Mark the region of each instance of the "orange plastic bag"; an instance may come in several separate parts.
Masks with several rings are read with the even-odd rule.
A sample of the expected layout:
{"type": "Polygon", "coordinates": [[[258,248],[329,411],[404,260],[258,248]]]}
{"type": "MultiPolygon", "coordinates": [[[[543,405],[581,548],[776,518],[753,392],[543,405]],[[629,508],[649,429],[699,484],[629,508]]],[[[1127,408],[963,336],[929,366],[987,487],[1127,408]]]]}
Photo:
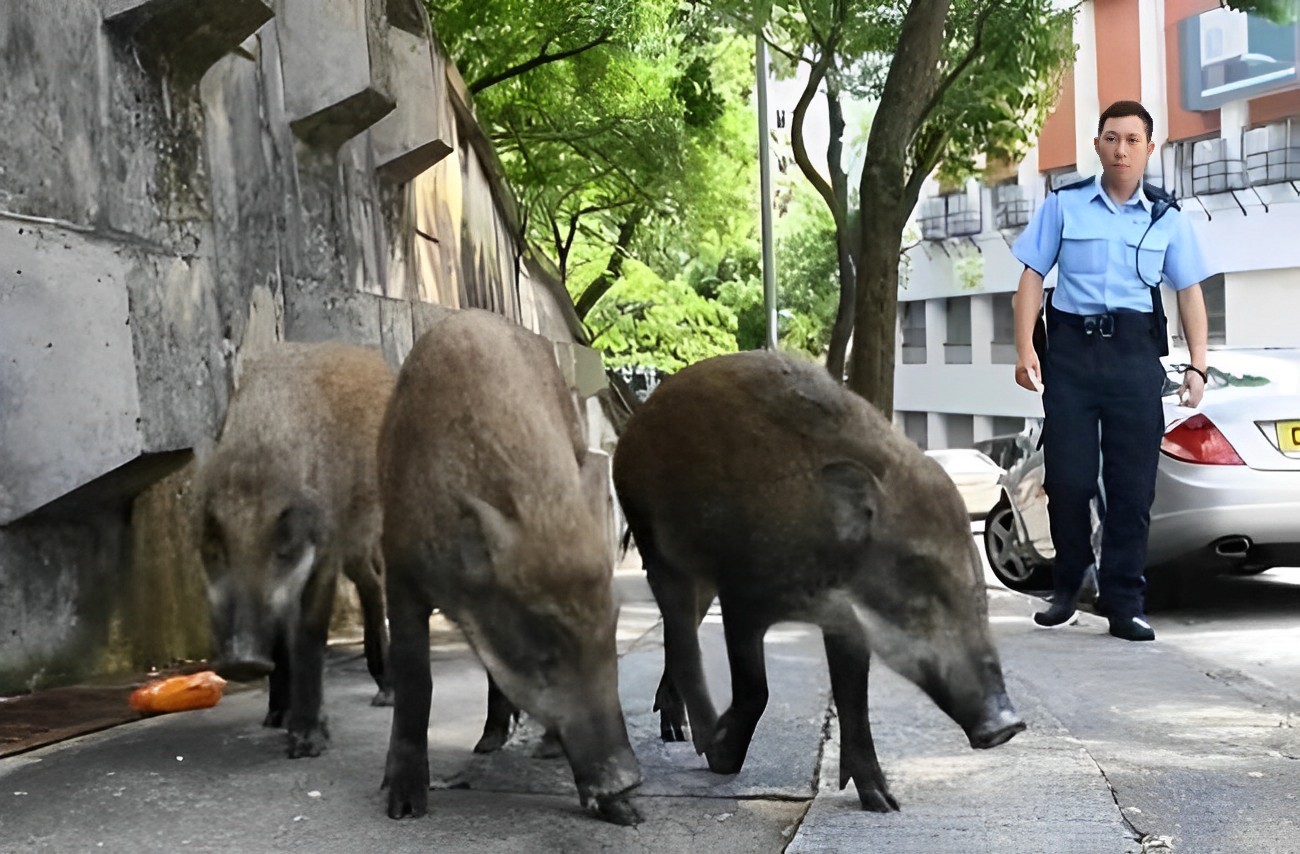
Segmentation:
{"type": "Polygon", "coordinates": [[[226,681],[212,671],[205,671],[193,674],[177,676],[153,681],[135,690],[128,699],[131,707],[145,714],[156,714],[213,707],[221,698],[226,681]]]}

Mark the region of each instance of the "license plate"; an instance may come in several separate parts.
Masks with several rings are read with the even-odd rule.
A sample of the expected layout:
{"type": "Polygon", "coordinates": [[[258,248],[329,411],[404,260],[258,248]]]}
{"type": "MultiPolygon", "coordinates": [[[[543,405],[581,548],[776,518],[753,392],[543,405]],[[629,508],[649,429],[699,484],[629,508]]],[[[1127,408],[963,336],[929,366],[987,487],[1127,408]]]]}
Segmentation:
{"type": "Polygon", "coordinates": [[[1284,452],[1295,452],[1300,451],[1300,421],[1283,421],[1276,424],[1276,428],[1280,449],[1284,452]]]}

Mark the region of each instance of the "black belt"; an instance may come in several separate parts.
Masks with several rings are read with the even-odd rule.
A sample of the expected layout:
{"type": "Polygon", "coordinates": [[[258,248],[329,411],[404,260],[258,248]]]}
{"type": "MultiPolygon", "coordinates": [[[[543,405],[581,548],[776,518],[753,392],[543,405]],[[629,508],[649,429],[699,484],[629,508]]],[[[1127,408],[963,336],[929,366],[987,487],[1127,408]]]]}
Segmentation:
{"type": "Polygon", "coordinates": [[[1082,330],[1088,335],[1098,334],[1101,338],[1110,338],[1117,334],[1129,335],[1137,332],[1150,333],[1153,327],[1153,315],[1147,312],[1125,311],[1091,315],[1072,314],[1049,306],[1048,317],[1053,324],[1057,323],[1082,330]]]}

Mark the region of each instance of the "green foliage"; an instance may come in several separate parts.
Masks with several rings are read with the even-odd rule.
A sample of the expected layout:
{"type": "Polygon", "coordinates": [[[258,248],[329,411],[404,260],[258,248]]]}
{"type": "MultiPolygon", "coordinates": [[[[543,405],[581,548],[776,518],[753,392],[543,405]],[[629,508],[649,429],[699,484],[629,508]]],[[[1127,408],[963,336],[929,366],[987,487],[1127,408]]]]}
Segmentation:
{"type": "Polygon", "coordinates": [[[594,333],[593,344],[603,350],[609,366],[639,365],[652,366],[670,373],[708,357],[736,351],[736,315],[720,302],[702,297],[681,280],[665,281],[643,264],[629,260],[621,284],[593,309],[588,322],[594,333]]]}
{"type": "Polygon", "coordinates": [[[1236,10],[1257,14],[1278,23],[1290,23],[1300,19],[1300,3],[1295,0],[1226,0],[1226,5],[1236,10]]]}
{"type": "MultiPolygon", "coordinates": [[[[977,172],[979,160],[1018,162],[1028,153],[1055,103],[1065,69],[1077,50],[1072,40],[1073,9],[1058,10],[1053,0],[1000,0],[984,20],[977,55],[928,120],[921,136],[943,134],[949,139],[941,156],[940,181],[959,181],[977,172]]],[[[954,62],[971,50],[984,3],[957,1],[950,19],[954,33],[948,44],[949,62],[954,62]]]]}

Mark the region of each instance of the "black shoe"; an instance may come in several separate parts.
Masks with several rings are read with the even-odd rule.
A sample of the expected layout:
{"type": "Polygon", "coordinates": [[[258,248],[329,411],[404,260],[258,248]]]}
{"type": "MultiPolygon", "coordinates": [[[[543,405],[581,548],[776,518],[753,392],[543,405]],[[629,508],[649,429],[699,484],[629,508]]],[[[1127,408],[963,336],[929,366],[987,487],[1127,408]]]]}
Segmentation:
{"type": "Polygon", "coordinates": [[[1051,603],[1047,610],[1038,612],[1033,615],[1033,620],[1038,626],[1046,628],[1054,628],[1072,622],[1076,614],[1076,603],[1071,599],[1051,603]]]}
{"type": "Polygon", "coordinates": [[[1142,616],[1132,616],[1130,617],[1109,617],[1109,633],[1115,637],[1130,641],[1152,641],[1156,638],[1154,631],[1142,616]]]}

